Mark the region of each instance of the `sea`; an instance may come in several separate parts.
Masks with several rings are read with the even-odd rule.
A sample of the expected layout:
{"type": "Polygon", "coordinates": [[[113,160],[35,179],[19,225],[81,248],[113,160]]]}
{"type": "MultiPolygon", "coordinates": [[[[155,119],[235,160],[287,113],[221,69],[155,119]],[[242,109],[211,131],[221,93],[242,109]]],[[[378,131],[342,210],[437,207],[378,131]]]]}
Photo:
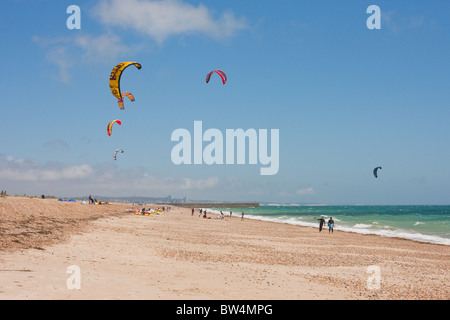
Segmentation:
{"type": "MultiPolygon", "coordinates": [[[[227,216],[231,211],[233,216],[241,217],[241,213],[244,212],[244,218],[311,227],[320,228],[318,218],[324,217],[327,222],[331,216],[335,223],[335,230],[365,234],[373,234],[388,237],[394,237],[408,239],[415,241],[446,245],[450,245],[450,205],[420,205],[372,206],[354,205],[348,206],[308,205],[280,205],[274,204],[248,208],[211,208],[206,210],[219,215],[221,210],[227,216]]],[[[326,223],[324,227],[326,231],[328,227],[326,223]]]]}

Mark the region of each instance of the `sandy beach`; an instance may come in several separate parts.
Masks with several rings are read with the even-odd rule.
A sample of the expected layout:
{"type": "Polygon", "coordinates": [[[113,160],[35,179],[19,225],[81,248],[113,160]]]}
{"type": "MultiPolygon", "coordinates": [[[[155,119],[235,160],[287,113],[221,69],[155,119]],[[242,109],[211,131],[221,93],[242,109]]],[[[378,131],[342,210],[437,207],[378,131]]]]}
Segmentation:
{"type": "Polygon", "coordinates": [[[431,299],[448,300],[450,296],[450,250],[448,246],[423,243],[400,239],[335,231],[333,234],[313,228],[230,217],[220,220],[213,214],[210,219],[199,218],[197,209],[192,217],[190,209],[174,207],[168,212],[151,216],[136,215],[129,211],[141,208],[129,204],[83,205],[78,202],[61,202],[55,199],[44,199],[8,196],[0,198],[0,299],[123,299],[216,300],[245,299],[258,300],[329,299],[431,299]]]}

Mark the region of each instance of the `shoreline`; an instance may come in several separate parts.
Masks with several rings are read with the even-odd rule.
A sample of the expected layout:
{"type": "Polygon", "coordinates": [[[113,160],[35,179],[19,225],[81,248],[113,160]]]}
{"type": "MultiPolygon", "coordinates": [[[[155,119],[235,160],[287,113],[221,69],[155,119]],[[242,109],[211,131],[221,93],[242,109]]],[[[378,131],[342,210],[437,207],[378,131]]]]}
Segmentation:
{"type": "Polygon", "coordinates": [[[106,299],[231,300],[307,300],[322,299],[345,300],[448,299],[450,295],[450,251],[447,246],[421,243],[405,239],[387,238],[375,235],[364,235],[335,230],[334,234],[320,233],[314,228],[232,217],[205,219],[198,217],[198,209],[192,217],[190,209],[175,207],[169,212],[153,216],[134,215],[130,204],[116,204],[101,206],[93,206],[53,201],[5,198],[0,201],[0,228],[2,240],[0,248],[0,299],[106,299]],[[68,277],[67,268],[74,265],[79,266],[81,273],[81,290],[69,290],[67,286],[68,277]],[[380,288],[367,288],[373,274],[369,268],[378,265],[380,272],[380,288]],[[22,214],[18,211],[5,213],[5,209],[33,208],[40,205],[39,210],[22,214]],[[5,225],[16,229],[5,237],[5,225]],[[5,239],[13,234],[15,238],[6,243],[5,239]],[[23,243],[27,238],[31,243],[26,247],[23,243]]]}
{"type": "MultiPolygon", "coordinates": [[[[369,226],[366,228],[357,228],[350,226],[340,224],[334,228],[335,231],[339,231],[360,234],[371,235],[375,235],[388,238],[406,239],[420,243],[432,244],[450,246],[450,239],[434,234],[429,234],[401,229],[390,230],[385,228],[383,229],[374,229],[369,226]]],[[[248,219],[256,220],[279,223],[283,224],[294,225],[319,229],[317,223],[305,221],[298,217],[294,216],[287,217],[282,215],[278,216],[267,216],[251,213],[245,213],[245,218],[248,219]]],[[[199,207],[213,214],[220,215],[220,209],[213,207],[199,207]]],[[[324,226],[324,231],[328,230],[328,226],[324,226]]],[[[240,212],[236,212],[236,216],[240,216],[240,212]]],[[[224,214],[228,214],[229,212],[225,210],[224,214]]],[[[381,206],[373,206],[377,208],[381,206]]],[[[244,207],[240,208],[245,210],[244,207]]]]}
{"type": "MultiPolygon", "coordinates": [[[[443,238],[437,236],[421,234],[416,234],[420,237],[438,238],[439,239],[425,240],[421,239],[417,238],[417,239],[413,238],[413,234],[405,236],[393,235],[387,235],[380,233],[375,232],[377,231],[369,231],[363,232],[363,230],[355,230],[351,228],[347,227],[335,227],[333,231],[338,231],[343,232],[364,235],[371,235],[378,236],[384,238],[389,238],[403,240],[408,240],[417,243],[429,244],[443,246],[450,246],[450,244],[444,243],[440,243],[437,241],[450,241],[449,239],[443,238]]],[[[255,217],[249,218],[250,215],[247,215],[246,219],[250,219],[277,223],[295,225],[303,227],[310,228],[319,229],[319,226],[312,226],[304,224],[279,221],[272,221],[269,219],[260,219],[259,217],[255,217]]],[[[322,232],[325,232],[329,229],[325,225],[322,232]]]]}

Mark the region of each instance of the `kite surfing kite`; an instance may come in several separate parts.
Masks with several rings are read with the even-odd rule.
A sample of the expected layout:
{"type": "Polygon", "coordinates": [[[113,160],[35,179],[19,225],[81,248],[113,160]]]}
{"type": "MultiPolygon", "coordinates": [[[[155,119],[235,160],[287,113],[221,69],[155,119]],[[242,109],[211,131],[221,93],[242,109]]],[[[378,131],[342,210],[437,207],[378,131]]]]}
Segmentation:
{"type": "MultiPolygon", "coordinates": [[[[112,71],[110,75],[109,85],[111,90],[111,92],[118,100],[118,104],[120,109],[124,110],[123,97],[124,97],[121,92],[120,83],[121,76],[124,70],[128,67],[132,65],[134,65],[137,69],[141,69],[142,68],[141,64],[140,64],[136,62],[122,62],[115,66],[112,71]]],[[[133,102],[134,100],[134,96],[132,100],[130,96],[129,97],[133,102]]],[[[124,95],[126,94],[125,92],[124,95]]]]}
{"type": "Polygon", "coordinates": [[[221,70],[214,70],[210,72],[209,72],[206,77],[206,83],[209,83],[211,77],[213,73],[218,73],[221,78],[224,85],[227,81],[227,77],[225,73],[221,70]]]}
{"type": "Polygon", "coordinates": [[[373,170],[373,174],[375,177],[376,179],[378,177],[377,173],[379,169],[383,169],[381,168],[383,167],[379,166],[377,167],[373,170]]]}
{"type": "Polygon", "coordinates": [[[122,94],[122,100],[126,95],[133,103],[135,100],[135,99],[133,95],[129,92],[126,92],[122,94]]]}
{"type": "Polygon", "coordinates": [[[107,132],[110,137],[112,133],[112,128],[115,122],[116,123],[119,125],[121,125],[121,121],[119,120],[114,120],[110,122],[107,127],[107,132]]]}
{"type": "Polygon", "coordinates": [[[118,158],[116,156],[118,155],[116,154],[120,152],[121,153],[125,152],[121,149],[116,149],[118,150],[115,150],[113,157],[114,161],[115,160],[118,158]]]}

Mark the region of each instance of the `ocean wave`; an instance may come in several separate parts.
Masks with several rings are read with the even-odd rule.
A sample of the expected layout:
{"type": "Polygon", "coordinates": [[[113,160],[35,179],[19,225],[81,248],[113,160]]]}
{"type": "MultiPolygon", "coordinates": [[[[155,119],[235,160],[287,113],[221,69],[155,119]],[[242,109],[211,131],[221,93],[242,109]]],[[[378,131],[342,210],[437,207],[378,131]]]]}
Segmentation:
{"type": "Polygon", "coordinates": [[[427,235],[419,233],[404,231],[406,230],[394,229],[390,227],[385,229],[377,229],[377,230],[369,228],[365,229],[357,229],[349,227],[336,227],[335,230],[339,230],[347,232],[353,232],[363,234],[369,234],[378,235],[386,237],[390,237],[401,238],[421,242],[445,245],[450,245],[450,239],[432,235],[427,235]]]}
{"type": "Polygon", "coordinates": [[[359,229],[366,229],[372,227],[372,225],[365,224],[359,223],[361,224],[356,224],[352,227],[354,228],[359,229]]]}

